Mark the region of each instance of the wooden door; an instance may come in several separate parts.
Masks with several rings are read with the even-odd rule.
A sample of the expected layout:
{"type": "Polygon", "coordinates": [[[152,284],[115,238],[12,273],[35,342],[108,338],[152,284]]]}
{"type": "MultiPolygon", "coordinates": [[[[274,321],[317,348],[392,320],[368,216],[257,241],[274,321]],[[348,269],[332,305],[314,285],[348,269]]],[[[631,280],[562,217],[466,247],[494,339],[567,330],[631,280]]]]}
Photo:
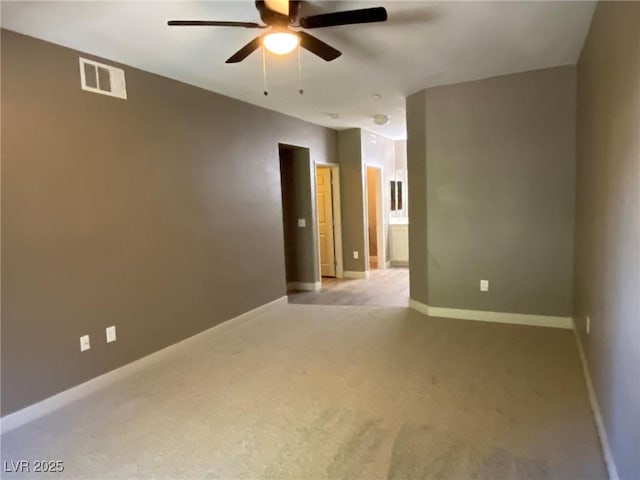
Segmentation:
{"type": "Polygon", "coordinates": [[[335,249],[333,203],[331,175],[331,169],[327,167],[318,167],[316,170],[316,190],[319,243],[321,270],[321,275],[328,277],[335,277],[335,249]]]}

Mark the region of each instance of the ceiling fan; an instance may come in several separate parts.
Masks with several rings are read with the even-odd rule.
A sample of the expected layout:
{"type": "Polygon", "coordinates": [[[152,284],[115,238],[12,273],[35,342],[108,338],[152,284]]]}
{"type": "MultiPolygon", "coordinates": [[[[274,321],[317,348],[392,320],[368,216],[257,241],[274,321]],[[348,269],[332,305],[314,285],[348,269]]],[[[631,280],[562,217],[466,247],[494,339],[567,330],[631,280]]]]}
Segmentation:
{"type": "Polygon", "coordinates": [[[332,61],[340,56],[341,52],[315,37],[301,30],[294,30],[294,28],[311,29],[352,24],[382,22],[387,21],[387,13],[384,7],[369,8],[314,15],[299,18],[302,1],[298,0],[256,0],[255,5],[259,13],[264,25],[252,22],[193,20],[174,20],[168,21],[168,26],[212,26],[266,29],[265,33],[256,37],[230,57],[225,63],[237,63],[242,61],[262,45],[271,52],[282,55],[289,53],[299,46],[327,61],[332,61]]]}

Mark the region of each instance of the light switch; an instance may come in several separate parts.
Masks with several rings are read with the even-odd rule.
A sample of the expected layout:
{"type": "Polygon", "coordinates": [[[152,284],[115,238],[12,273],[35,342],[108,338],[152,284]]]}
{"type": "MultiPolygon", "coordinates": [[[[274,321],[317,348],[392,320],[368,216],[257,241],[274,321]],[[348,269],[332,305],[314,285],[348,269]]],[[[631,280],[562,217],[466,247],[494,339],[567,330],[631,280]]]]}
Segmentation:
{"type": "Polygon", "coordinates": [[[358,259],[359,257],[359,253],[358,251],[354,251],[353,253],[353,257],[354,259],[358,259]]]}
{"type": "Polygon", "coordinates": [[[111,326],[106,328],[106,342],[109,343],[116,341],[116,328],[115,326],[111,326]]]}
{"type": "Polygon", "coordinates": [[[487,292],[489,289],[489,281],[487,280],[481,280],[480,283],[480,290],[484,292],[487,292]]]}
{"type": "Polygon", "coordinates": [[[90,339],[89,335],[84,335],[80,337],[80,349],[81,351],[85,351],[90,349],[90,339]]]}
{"type": "Polygon", "coordinates": [[[304,218],[298,218],[298,227],[302,228],[306,227],[306,219],[304,218]]]}

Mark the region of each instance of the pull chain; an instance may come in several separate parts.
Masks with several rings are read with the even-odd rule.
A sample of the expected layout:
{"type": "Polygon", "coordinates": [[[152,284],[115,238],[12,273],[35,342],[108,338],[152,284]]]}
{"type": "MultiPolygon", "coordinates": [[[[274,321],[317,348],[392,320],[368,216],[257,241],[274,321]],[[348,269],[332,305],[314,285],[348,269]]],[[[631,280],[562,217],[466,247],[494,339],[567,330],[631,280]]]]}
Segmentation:
{"type": "Polygon", "coordinates": [[[301,57],[301,50],[299,44],[297,48],[298,64],[298,75],[299,89],[299,93],[301,96],[304,92],[304,91],[302,87],[302,78],[301,57]]]}
{"type": "Polygon", "coordinates": [[[266,65],[266,59],[265,48],[263,45],[262,50],[262,57],[263,77],[263,92],[266,97],[268,94],[267,86],[266,65]]]}

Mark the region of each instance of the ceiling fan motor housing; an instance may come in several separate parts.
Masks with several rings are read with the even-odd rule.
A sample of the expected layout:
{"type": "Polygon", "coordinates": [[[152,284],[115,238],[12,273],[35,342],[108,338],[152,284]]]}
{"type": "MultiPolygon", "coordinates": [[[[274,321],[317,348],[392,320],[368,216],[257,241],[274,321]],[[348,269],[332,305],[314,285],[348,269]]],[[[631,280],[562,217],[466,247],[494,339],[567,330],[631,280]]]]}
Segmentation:
{"type": "Polygon", "coordinates": [[[255,3],[257,9],[263,22],[269,26],[286,27],[296,22],[298,17],[301,1],[297,0],[293,0],[289,1],[289,14],[288,16],[272,10],[268,8],[264,0],[256,0],[255,3]]]}

